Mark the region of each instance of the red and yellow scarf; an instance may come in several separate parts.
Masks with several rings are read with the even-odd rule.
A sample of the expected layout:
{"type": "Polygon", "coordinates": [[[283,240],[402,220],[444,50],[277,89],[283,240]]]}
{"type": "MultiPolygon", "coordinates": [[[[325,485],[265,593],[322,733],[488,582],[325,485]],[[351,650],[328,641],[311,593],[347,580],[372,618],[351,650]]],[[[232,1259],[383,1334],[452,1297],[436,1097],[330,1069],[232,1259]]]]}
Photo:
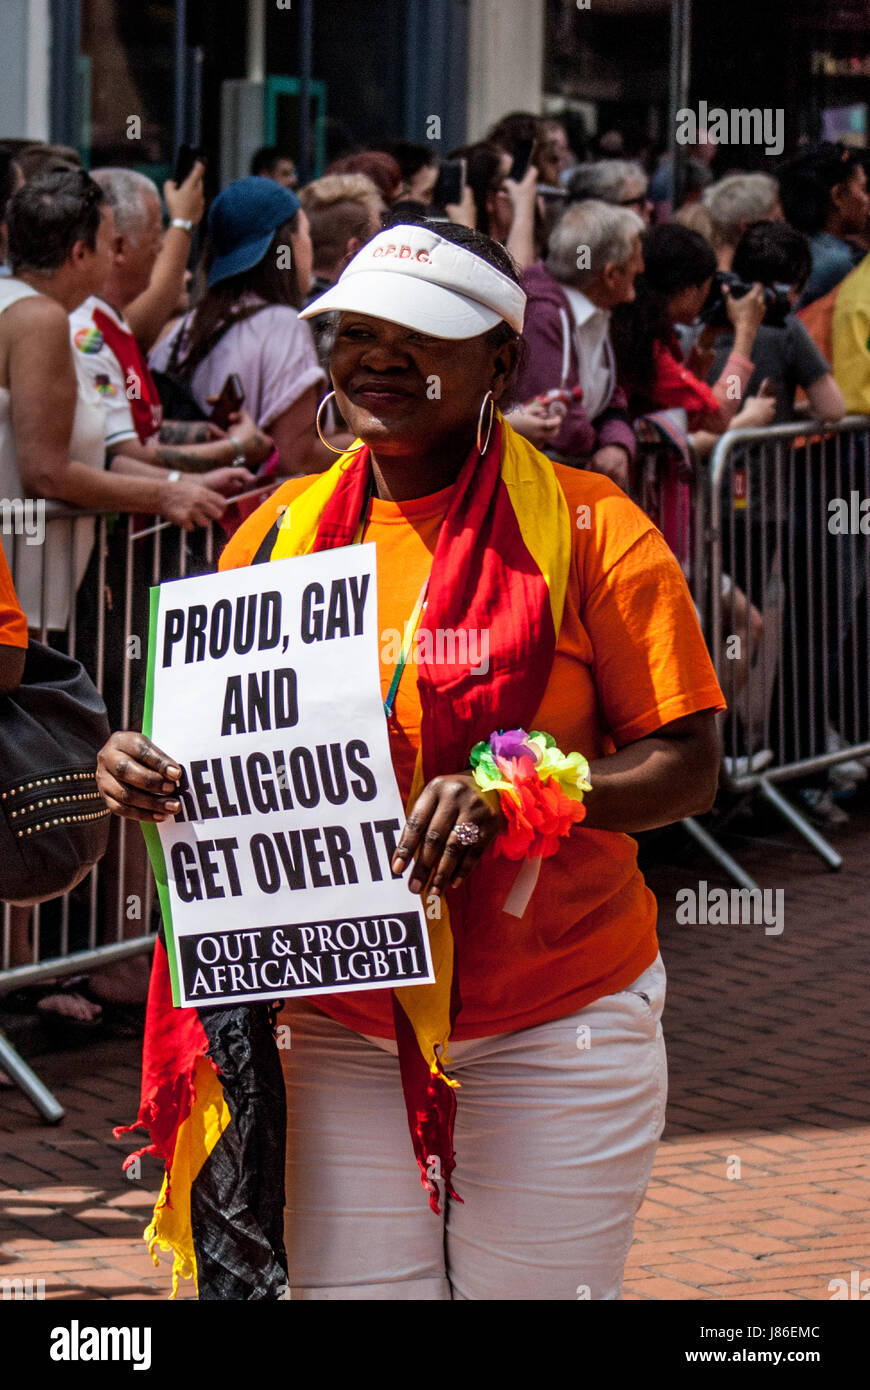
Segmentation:
{"type": "MultiPolygon", "coordinates": [[[[457,479],[435,551],[428,594],[427,625],[433,629],[489,631],[490,668],[485,680],[469,661],[423,661],[416,669],[422,712],[421,746],[407,807],[431,778],[466,769],[471,747],[496,729],[532,727],[549,678],[564,606],[572,547],[571,517],[552,464],[500,418],[484,456],[473,448],[457,479]]],[[[168,1171],[147,1239],[174,1249],[179,1272],[196,1268],[196,1233],[183,1230],[190,1205],[178,1186],[194,1184],[208,1156],[234,1122],[204,1061],[210,1047],[202,1025],[178,1019],[179,1050],[168,1056],[174,1022],[167,1018],[166,953],[158,946],[149,1004],[140,1122],[152,1128],[152,1151],[164,1155],[168,1171]]],[[[444,891],[441,920],[427,920],[436,981],[393,991],[396,1040],[413,1147],[433,1211],[439,1211],[435,1172],[444,1178],[446,1196],[457,1197],[452,1184],[456,1082],[447,1075],[447,1047],[461,999],[453,935],[462,931],[471,901],[466,885],[444,891]]],[[[281,559],[354,543],[372,480],[369,449],[357,445],[292,502],[258,551],[257,559],[281,559]]],[[[454,656],[474,650],[473,643],[455,643],[454,656]]],[[[170,1009],[171,1014],[196,1015],[195,1011],[170,1009]]]]}

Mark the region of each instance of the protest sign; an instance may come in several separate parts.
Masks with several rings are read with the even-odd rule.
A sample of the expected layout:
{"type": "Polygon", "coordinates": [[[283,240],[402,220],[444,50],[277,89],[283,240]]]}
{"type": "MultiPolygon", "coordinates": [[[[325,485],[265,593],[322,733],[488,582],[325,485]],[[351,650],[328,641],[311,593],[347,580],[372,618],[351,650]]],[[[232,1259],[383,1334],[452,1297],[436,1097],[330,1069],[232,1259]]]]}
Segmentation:
{"type": "Polygon", "coordinates": [[[202,1006],[421,983],[434,979],[421,903],[389,866],[405,817],[392,765],[379,681],[375,546],[362,545],[171,582],[152,589],[145,733],[185,769],[179,815],[145,829],[163,912],[175,1005],[202,1006]]]}

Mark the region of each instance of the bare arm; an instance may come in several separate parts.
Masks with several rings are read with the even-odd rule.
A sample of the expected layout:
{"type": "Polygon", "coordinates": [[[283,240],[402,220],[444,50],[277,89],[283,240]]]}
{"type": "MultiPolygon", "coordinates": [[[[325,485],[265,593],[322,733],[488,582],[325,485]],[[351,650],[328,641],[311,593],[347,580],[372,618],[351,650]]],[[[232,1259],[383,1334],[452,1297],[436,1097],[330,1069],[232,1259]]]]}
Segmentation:
{"type": "MultiPolygon", "coordinates": [[[[247,464],[255,466],[268,457],[272,447],[271,442],[246,413],[242,412],[237,420],[230,424],[227,436],[207,443],[183,444],[142,443],[136,439],[122,440],[110,450],[113,457],[119,454],[170,470],[202,474],[217,468],[231,465],[237,454],[237,442],[241,447],[247,464]]],[[[160,429],[174,430],[177,422],[170,422],[160,429]]],[[[187,431],[183,421],[179,427],[187,431]]],[[[207,422],[203,422],[202,428],[208,428],[207,422]]]]}
{"type": "Polygon", "coordinates": [[[723,288],[728,316],[734,331],[733,346],[715,382],[711,383],[711,389],[718,403],[718,411],[701,416],[697,422],[701,430],[720,434],[734,427],[733,420],[740,410],[754,369],[751,358],[758,327],[764,317],[765,307],[761,286],[757,283],[739,299],[733,299],[727,286],[723,288]]]}
{"type": "MultiPolygon", "coordinates": [[[[182,229],[170,226],[166,230],[158,257],[153,269],[149,286],[124,311],[129,326],[143,352],[147,353],[156,341],[163,327],[182,297],[184,286],[184,276],[191,249],[191,234],[182,229]]],[[[204,211],[203,177],[205,165],[197,161],[188,177],[179,188],[169,179],[164,185],[164,199],[171,218],[180,218],[198,224],[204,211]]]]}
{"type": "MultiPolygon", "coordinates": [[[[224,467],[214,469],[183,482],[185,488],[209,489],[231,499],[256,484],[256,477],[243,467],[224,467]]],[[[170,471],[157,468],[153,465],[122,455],[115,455],[109,465],[114,474],[137,478],[151,479],[158,478],[169,485],[170,471]]],[[[170,484],[174,494],[177,489],[177,485],[170,484]]]]}
{"type": "Polygon", "coordinates": [[[62,308],[45,297],[12,307],[6,312],[20,317],[9,351],[9,375],[16,454],[24,489],[28,494],[93,510],[141,511],[164,516],[189,529],[192,524],[204,525],[224,512],[225,500],[215,491],[193,482],[170,483],[166,473],[151,469],[151,476],[132,476],[111,470],[98,470],[68,457],[76,403],[77,384],[70,346],[68,319],[62,308]]]}
{"type": "MultiPolygon", "coordinates": [[[[757,429],[764,428],[772,423],[776,407],[776,400],[774,396],[755,396],[745,397],[741,409],[732,417],[728,429],[733,430],[746,428],[757,429]]],[[[711,455],[720,435],[704,430],[698,430],[689,435],[689,442],[697,458],[705,458],[711,455]]]]}
{"type": "Polygon", "coordinates": [[[461,201],[457,204],[447,204],[445,210],[450,221],[475,229],[477,222],[477,212],[472,189],[467,184],[463,186],[461,201]]]}
{"type": "Polygon", "coordinates": [[[506,178],[504,187],[508,190],[514,209],[514,219],[506,243],[506,248],[522,271],[528,268],[535,260],[535,240],[534,236],[537,189],[537,170],[531,162],[520,184],[506,178]]]}
{"type": "Polygon", "coordinates": [[[200,445],[165,445],[158,443],[141,444],[138,439],[126,439],[111,447],[110,454],[113,459],[122,454],[127,458],[136,459],[153,467],[192,473],[204,473],[216,467],[230,465],[236,453],[235,447],[229,440],[200,445]]]}
{"type": "MultiPolygon", "coordinates": [[[[575,835],[580,836],[585,828],[618,830],[628,833],[668,824],[687,815],[702,813],[711,806],[717,785],[719,750],[713,712],[702,712],[671,723],[651,735],[591,764],[590,777],[594,790],[586,795],[587,816],[575,835]]],[[[408,888],[416,894],[431,880],[429,891],[439,895],[449,881],[456,885],[466,879],[505,824],[496,795],[480,791],[469,769],[453,776],[438,776],[425,786],[410,811],[392,861],[393,873],[400,873],[416,858],[408,888]],[[475,824],[479,838],[469,847],[459,848],[449,840],[453,829],[460,822],[475,824]]],[[[181,809],[175,790],[180,773],[177,763],[140,734],[127,731],[113,734],[99,755],[97,777],[100,791],[112,812],[139,821],[161,821],[181,809]]]]}
{"type": "MultiPolygon", "coordinates": [[[[718,778],[719,752],[714,716],[711,710],[673,721],[652,735],[591,763],[589,779],[594,789],[583,798],[588,813],[575,834],[579,838],[587,828],[633,833],[671,823],[685,816],[703,813],[712,806],[718,778]]],[[[468,769],[458,775],[437,777],[426,785],[410,811],[391,865],[398,874],[416,856],[416,866],[409,885],[412,892],[418,892],[431,879],[429,891],[438,894],[449,881],[455,885],[470,875],[488,845],[505,826],[496,794],[480,791],[468,769]],[[470,822],[478,828],[478,840],[461,851],[448,838],[458,822],[470,822]]]]}
{"type": "Polygon", "coordinates": [[[805,389],[809,404],[811,417],[816,420],[833,423],[843,418],[846,413],[845,402],[841,391],[831,372],[829,372],[805,389]]]}
{"type": "Polygon", "coordinates": [[[184,445],[207,443],[225,437],[225,432],[217,430],[206,421],[173,421],[165,421],[160,428],[158,436],[159,444],[184,445]]]}
{"type": "Polygon", "coordinates": [[[583,798],[588,812],[581,828],[612,830],[630,834],[670,824],[685,817],[702,814],[710,809],[715,798],[720,760],[719,744],[713,711],[702,711],[671,722],[647,737],[628,744],[614,753],[590,763],[589,779],[594,789],[583,798]]]}

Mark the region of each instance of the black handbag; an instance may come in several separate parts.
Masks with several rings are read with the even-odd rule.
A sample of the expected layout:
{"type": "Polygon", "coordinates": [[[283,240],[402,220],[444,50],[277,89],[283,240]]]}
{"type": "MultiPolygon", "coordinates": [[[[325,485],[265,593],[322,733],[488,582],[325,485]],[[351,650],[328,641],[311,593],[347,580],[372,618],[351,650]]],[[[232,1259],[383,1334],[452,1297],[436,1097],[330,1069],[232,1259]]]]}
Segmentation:
{"type": "Polygon", "coordinates": [[[179,350],[185,331],[187,320],[186,314],[175,335],[170,355],[165,370],[151,368],[151,375],[159,395],[163,413],[163,419],[186,422],[200,422],[207,419],[195,399],[189,383],[179,367],[179,350]]]}
{"type": "Polygon", "coordinates": [[[0,697],[0,900],[27,906],[70,891],[106,852],[111,816],[95,784],[97,754],[111,733],[104,703],[81,663],[33,640],[29,642],[21,685],[14,692],[0,697]]]}
{"type": "Polygon", "coordinates": [[[188,385],[165,371],[151,369],[151,375],[160,399],[164,419],[188,423],[203,422],[207,418],[200,409],[188,385]]]}

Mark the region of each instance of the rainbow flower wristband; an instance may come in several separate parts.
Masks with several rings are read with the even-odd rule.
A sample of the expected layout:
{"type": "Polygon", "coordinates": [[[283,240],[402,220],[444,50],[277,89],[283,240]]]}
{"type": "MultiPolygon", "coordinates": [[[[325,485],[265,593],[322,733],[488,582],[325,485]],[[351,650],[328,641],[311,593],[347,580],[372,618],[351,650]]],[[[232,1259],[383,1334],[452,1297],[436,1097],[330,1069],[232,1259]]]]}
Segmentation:
{"type": "Polygon", "coordinates": [[[488,741],[478,742],[471,751],[470,761],[475,781],[482,790],[499,792],[501,808],[507,820],[507,827],[494,842],[495,852],[511,860],[530,859],[540,860],[556,853],[573,826],[584,819],[583,793],[591,790],[588,761],[579,753],[563,754],[549,733],[516,729],[492,733],[488,741]]]}

